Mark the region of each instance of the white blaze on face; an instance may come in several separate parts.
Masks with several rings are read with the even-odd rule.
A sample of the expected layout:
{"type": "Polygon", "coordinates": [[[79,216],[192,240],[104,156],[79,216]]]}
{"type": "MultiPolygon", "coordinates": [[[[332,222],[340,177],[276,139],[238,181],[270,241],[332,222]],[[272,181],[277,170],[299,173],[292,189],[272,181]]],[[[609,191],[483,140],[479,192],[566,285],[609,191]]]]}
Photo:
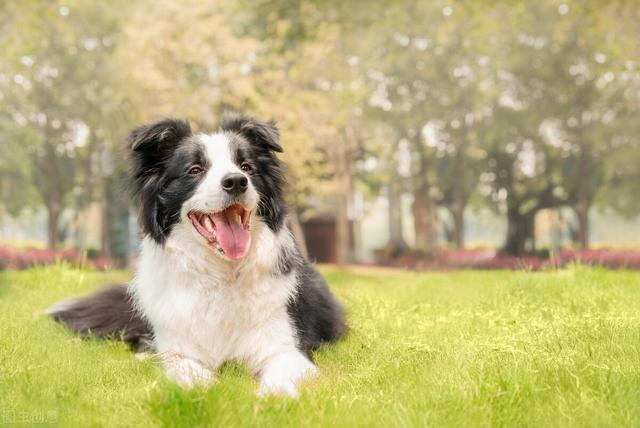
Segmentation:
{"type": "MultiPolygon", "coordinates": [[[[192,210],[197,210],[203,212],[214,212],[219,211],[225,208],[225,204],[228,200],[228,196],[222,187],[222,180],[225,175],[232,173],[239,173],[244,174],[234,162],[234,155],[231,150],[229,138],[224,134],[218,133],[216,134],[201,134],[197,136],[198,141],[203,145],[207,157],[208,165],[204,180],[200,183],[193,196],[185,204],[183,212],[185,214],[192,210]]],[[[247,191],[240,202],[249,209],[253,210],[257,204],[257,194],[249,179],[249,187],[247,191]]]]}
{"type": "Polygon", "coordinates": [[[234,163],[234,156],[229,137],[223,134],[201,134],[196,137],[204,149],[207,162],[205,175],[191,198],[185,202],[182,212],[184,219],[191,222],[199,234],[212,246],[225,256],[234,260],[240,259],[246,255],[251,242],[249,227],[250,213],[257,207],[258,195],[250,181],[246,192],[237,197],[233,198],[222,188],[222,180],[229,174],[240,174],[247,175],[234,163]]]}
{"type": "Polygon", "coordinates": [[[220,191],[222,190],[221,186],[222,178],[229,173],[241,173],[241,170],[235,165],[231,151],[229,138],[223,134],[220,133],[216,134],[201,134],[199,139],[205,148],[210,166],[204,181],[199,187],[205,187],[209,190],[220,191]]]}

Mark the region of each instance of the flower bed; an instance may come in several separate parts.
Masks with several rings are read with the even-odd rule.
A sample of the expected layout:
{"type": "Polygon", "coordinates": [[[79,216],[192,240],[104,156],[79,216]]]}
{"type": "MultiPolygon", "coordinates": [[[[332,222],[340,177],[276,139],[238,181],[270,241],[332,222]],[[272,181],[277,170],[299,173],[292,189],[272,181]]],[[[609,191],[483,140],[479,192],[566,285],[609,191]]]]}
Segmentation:
{"type": "Polygon", "coordinates": [[[103,257],[99,257],[90,259],[83,255],[79,250],[71,248],[61,250],[55,252],[49,249],[29,248],[18,248],[5,245],[0,245],[0,270],[18,270],[36,266],[51,264],[61,261],[68,262],[76,265],[91,266],[103,270],[107,269],[113,265],[112,261],[103,257]]]}
{"type": "Polygon", "coordinates": [[[586,265],[599,266],[612,269],[629,269],[640,270],[640,249],[598,249],[583,251],[578,251],[570,249],[562,249],[556,256],[546,257],[535,256],[517,257],[511,256],[492,250],[441,250],[432,258],[419,257],[410,254],[401,256],[381,264],[389,266],[417,269],[509,269],[540,270],[564,266],[571,263],[578,263],[586,265]]]}

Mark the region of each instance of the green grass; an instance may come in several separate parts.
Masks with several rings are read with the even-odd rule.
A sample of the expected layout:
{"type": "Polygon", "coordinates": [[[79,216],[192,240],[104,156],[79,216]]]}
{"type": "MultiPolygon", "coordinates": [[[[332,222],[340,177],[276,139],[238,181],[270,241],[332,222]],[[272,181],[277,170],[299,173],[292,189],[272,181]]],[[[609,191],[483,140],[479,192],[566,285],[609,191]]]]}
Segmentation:
{"type": "Polygon", "coordinates": [[[154,360],[139,361],[122,343],[80,340],[43,316],[43,309],[59,299],[89,291],[106,282],[127,280],[125,272],[102,274],[58,266],[0,275],[0,425],[16,422],[27,425],[42,422],[63,426],[351,426],[374,427],[413,426],[638,426],[640,422],[640,274],[629,272],[616,272],[578,267],[550,273],[496,272],[415,273],[380,269],[340,271],[329,267],[323,270],[335,292],[345,304],[352,330],[345,340],[315,353],[322,374],[304,388],[300,399],[256,399],[254,381],[240,365],[225,366],[215,386],[185,392],[166,380],[154,360]]]}

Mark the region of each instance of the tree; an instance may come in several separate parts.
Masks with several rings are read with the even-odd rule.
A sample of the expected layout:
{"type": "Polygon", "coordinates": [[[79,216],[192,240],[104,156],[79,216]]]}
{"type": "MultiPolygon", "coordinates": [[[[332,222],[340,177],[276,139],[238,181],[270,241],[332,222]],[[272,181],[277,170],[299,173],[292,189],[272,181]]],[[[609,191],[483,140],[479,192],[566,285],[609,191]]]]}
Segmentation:
{"type": "Polygon", "coordinates": [[[9,141],[12,152],[28,158],[31,166],[27,183],[32,183],[48,212],[48,246],[55,250],[60,239],[60,216],[73,194],[80,194],[91,189],[91,159],[95,145],[88,142],[89,128],[83,118],[88,111],[100,111],[102,101],[99,90],[107,79],[117,21],[111,6],[78,2],[56,2],[3,5],[2,25],[6,50],[6,60],[0,66],[1,79],[0,83],[7,107],[2,113],[5,132],[21,134],[22,139],[9,141]]]}
{"type": "Polygon", "coordinates": [[[609,123],[623,105],[620,101],[623,89],[605,82],[614,76],[612,60],[618,43],[602,42],[607,36],[617,5],[595,9],[593,4],[586,1],[584,5],[522,4],[515,8],[496,8],[502,27],[501,36],[495,46],[495,58],[499,61],[494,79],[498,89],[491,122],[481,137],[488,147],[489,156],[488,171],[483,176],[493,202],[505,203],[508,222],[508,234],[504,249],[510,254],[519,255],[535,249],[534,219],[540,209],[570,206],[576,211],[580,226],[579,239],[583,248],[588,246],[588,213],[604,184],[604,170],[613,151],[612,140],[608,136],[609,123]]]}
{"type": "Polygon", "coordinates": [[[361,108],[368,94],[356,59],[366,40],[361,37],[361,25],[352,25],[364,18],[340,2],[328,2],[319,7],[314,2],[296,1],[263,12],[264,3],[248,1],[246,6],[254,11],[249,20],[248,33],[264,41],[268,52],[259,52],[257,66],[258,72],[254,75],[258,110],[274,114],[274,109],[284,120],[284,134],[289,141],[285,155],[294,187],[294,205],[299,211],[306,207],[311,191],[316,196],[330,197],[334,201],[336,224],[337,259],[340,265],[354,260],[350,245],[350,209],[353,203],[355,165],[365,152],[365,119],[361,108]],[[273,99],[287,99],[287,103],[274,107],[273,99]]]}
{"type": "Polygon", "coordinates": [[[388,12],[388,24],[381,33],[382,41],[373,45],[380,46],[374,53],[375,73],[371,73],[373,82],[372,101],[380,110],[379,117],[395,129],[400,139],[410,143],[412,160],[412,181],[414,228],[417,248],[427,254],[433,253],[435,245],[437,204],[445,206],[452,216],[454,242],[457,247],[464,246],[464,212],[475,187],[478,160],[483,156],[478,147],[475,128],[482,117],[484,104],[487,95],[477,82],[481,82],[487,64],[480,44],[482,29],[469,23],[472,16],[479,11],[472,5],[438,7],[432,4],[417,4],[399,3],[392,6],[388,12]]]}
{"type": "Polygon", "coordinates": [[[552,28],[543,28],[543,34],[530,37],[548,38],[548,48],[544,50],[544,62],[549,65],[540,69],[537,76],[544,88],[545,96],[537,101],[539,110],[546,112],[548,118],[543,118],[540,128],[546,143],[560,149],[562,162],[559,166],[562,178],[558,194],[565,194],[566,202],[574,211],[578,222],[578,243],[583,250],[589,247],[589,213],[599,194],[606,185],[605,170],[614,152],[623,146],[613,141],[621,141],[622,122],[614,120],[629,106],[624,101],[625,84],[618,80],[624,71],[625,53],[617,51],[622,41],[614,39],[609,33],[611,26],[620,22],[621,5],[614,4],[594,9],[590,3],[573,5],[562,14],[553,9],[544,11],[552,28]]]}

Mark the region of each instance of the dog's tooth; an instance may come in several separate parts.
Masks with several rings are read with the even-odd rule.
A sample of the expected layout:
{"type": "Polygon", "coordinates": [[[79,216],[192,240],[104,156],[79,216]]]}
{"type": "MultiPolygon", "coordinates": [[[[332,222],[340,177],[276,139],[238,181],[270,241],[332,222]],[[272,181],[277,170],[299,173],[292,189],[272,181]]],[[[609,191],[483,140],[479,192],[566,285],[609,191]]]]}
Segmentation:
{"type": "Polygon", "coordinates": [[[232,216],[232,218],[235,222],[240,223],[241,223],[240,215],[236,212],[234,212],[232,216]]]}
{"type": "Polygon", "coordinates": [[[203,221],[204,227],[209,231],[213,231],[213,224],[209,216],[206,216],[203,221]]]}

